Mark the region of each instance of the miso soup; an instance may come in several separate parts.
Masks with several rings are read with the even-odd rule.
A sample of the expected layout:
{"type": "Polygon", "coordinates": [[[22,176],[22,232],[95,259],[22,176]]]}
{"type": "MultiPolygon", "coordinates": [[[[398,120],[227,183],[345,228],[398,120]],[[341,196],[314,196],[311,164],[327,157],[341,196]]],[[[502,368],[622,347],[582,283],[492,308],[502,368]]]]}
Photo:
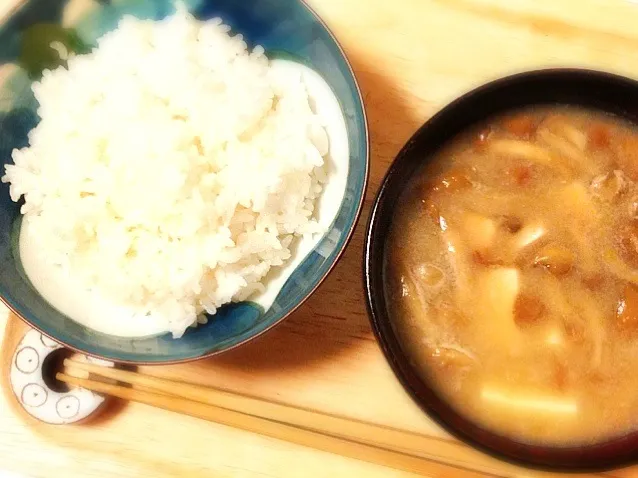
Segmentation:
{"type": "Polygon", "coordinates": [[[409,355],[435,390],[460,413],[488,430],[525,443],[568,446],[596,442],[638,430],[638,126],[600,112],[568,107],[550,106],[523,110],[491,119],[451,141],[413,178],[398,203],[386,249],[386,294],[394,326],[409,355]]]}

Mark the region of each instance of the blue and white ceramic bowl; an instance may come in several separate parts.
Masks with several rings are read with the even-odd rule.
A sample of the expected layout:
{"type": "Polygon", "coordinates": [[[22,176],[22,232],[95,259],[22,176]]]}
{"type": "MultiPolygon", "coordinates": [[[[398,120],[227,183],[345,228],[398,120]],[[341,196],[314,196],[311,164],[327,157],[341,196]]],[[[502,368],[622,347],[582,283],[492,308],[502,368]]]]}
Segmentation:
{"type": "MultiPolygon", "coordinates": [[[[104,335],[76,323],[49,305],[33,287],[23,270],[18,251],[18,233],[20,225],[19,205],[10,201],[8,184],[0,184],[0,297],[17,315],[52,339],[80,352],[120,362],[152,364],[172,363],[198,359],[233,348],[263,333],[284,319],[305,301],[326,277],[345,248],[360,213],[368,174],[369,145],[366,121],[361,96],[351,68],[335,38],[314,12],[299,0],[187,0],[182,3],[198,18],[204,20],[219,16],[238,33],[242,33],[249,44],[263,45],[269,56],[293,59],[310,67],[321,75],[337,97],[346,122],[349,159],[344,197],[333,222],[324,236],[293,272],[278,292],[272,306],[265,310],[250,303],[233,304],[223,308],[207,324],[188,330],[181,339],[175,340],[171,335],[134,339],[104,335]]],[[[127,14],[149,19],[160,19],[174,12],[173,1],[167,0],[29,0],[13,12],[0,27],[0,165],[10,163],[12,149],[27,146],[27,133],[38,122],[37,105],[30,88],[31,82],[39,77],[43,69],[56,67],[60,57],[50,46],[55,40],[76,53],[89,51],[97,38],[116,27],[121,17],[127,14]]]]}

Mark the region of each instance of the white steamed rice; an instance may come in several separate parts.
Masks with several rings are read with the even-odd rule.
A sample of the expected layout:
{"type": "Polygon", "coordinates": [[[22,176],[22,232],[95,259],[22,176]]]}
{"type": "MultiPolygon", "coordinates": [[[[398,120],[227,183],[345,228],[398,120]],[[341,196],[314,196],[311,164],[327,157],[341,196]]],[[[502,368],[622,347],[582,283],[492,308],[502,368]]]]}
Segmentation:
{"type": "Polygon", "coordinates": [[[180,9],[175,15],[157,23],[125,17],[117,29],[101,38],[92,54],[69,58],[67,67],[45,72],[32,89],[39,103],[40,124],[29,134],[30,146],[13,152],[14,165],[7,165],[2,181],[11,183],[11,197],[15,202],[24,197],[23,210],[43,259],[59,265],[118,303],[130,305],[139,313],[164,321],[177,337],[204,311],[212,314],[223,304],[244,299],[264,288],[263,279],[272,267],[284,264],[291,257],[291,242],[298,236],[320,232],[312,212],[325,180],[322,156],[327,153],[327,136],[310,106],[307,91],[299,76],[277,74],[258,45],[250,53],[241,35],[229,36],[229,27],[216,20],[201,23],[180,9]]]}

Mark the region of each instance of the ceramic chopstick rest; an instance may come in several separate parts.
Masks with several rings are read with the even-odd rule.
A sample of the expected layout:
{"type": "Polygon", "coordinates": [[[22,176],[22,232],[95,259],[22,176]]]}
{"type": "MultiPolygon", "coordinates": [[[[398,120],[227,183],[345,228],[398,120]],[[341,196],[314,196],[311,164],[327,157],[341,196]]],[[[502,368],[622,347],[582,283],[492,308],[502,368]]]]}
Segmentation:
{"type": "MultiPolygon", "coordinates": [[[[38,420],[51,424],[66,424],[75,423],[85,419],[97,411],[105,402],[105,398],[88,390],[78,388],[65,392],[58,392],[51,389],[45,382],[43,375],[43,365],[46,359],[53,353],[63,347],[35,330],[30,330],[23,338],[16,349],[13,357],[10,374],[10,381],[12,389],[18,401],[25,411],[38,420]]],[[[112,366],[112,363],[87,357],[89,362],[112,366]]]]}

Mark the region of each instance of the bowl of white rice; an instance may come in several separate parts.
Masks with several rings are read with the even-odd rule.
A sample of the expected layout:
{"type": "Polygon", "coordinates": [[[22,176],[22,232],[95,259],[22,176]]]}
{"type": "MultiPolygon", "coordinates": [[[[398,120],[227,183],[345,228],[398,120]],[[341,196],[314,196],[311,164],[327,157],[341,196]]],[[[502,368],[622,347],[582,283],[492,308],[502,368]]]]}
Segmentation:
{"type": "Polygon", "coordinates": [[[119,362],[154,365],[194,360],[232,349],[269,330],[296,310],[324,280],[345,248],[359,216],[368,174],[368,134],[362,99],[351,68],[335,38],[317,16],[302,1],[149,1],[56,2],[29,0],[0,25],[0,299],[21,319],[51,338],[79,352],[119,362]]]}

